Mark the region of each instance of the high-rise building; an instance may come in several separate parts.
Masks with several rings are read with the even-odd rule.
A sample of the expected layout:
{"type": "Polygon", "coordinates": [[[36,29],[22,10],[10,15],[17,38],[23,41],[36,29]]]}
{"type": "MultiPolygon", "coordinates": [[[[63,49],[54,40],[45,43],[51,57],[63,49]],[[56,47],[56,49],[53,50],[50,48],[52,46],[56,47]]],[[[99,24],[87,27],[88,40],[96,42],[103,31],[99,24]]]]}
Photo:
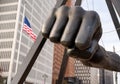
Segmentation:
{"type": "Polygon", "coordinates": [[[79,79],[81,80],[82,84],[92,84],[90,82],[90,78],[91,72],[90,71],[90,67],[87,67],[82,64],[80,60],[75,60],[75,76],[79,79]]]}
{"type": "MultiPolygon", "coordinates": [[[[56,84],[56,82],[58,79],[58,78],[60,71],[62,61],[64,52],[64,47],[61,45],[55,44],[54,49],[54,54],[53,67],[53,73],[52,84],[56,84]]],[[[74,59],[69,57],[67,64],[65,73],[65,77],[74,77],[75,76],[74,71],[74,59]]]]}
{"type": "MultiPolygon", "coordinates": [[[[0,65],[1,75],[7,80],[7,84],[10,84],[11,81],[14,76],[17,72],[18,68],[22,62],[25,58],[31,47],[34,42],[31,38],[26,32],[22,31],[23,25],[23,20],[25,15],[28,19],[31,25],[31,27],[34,33],[37,35],[39,34],[41,27],[47,16],[54,6],[56,2],[56,0],[0,0],[0,65]]],[[[53,47],[54,45],[48,41],[47,42],[44,47],[44,48],[40,54],[26,80],[26,83],[35,84],[41,84],[45,83],[47,84],[51,84],[52,80],[52,75],[53,57],[53,47]]]]}
{"type": "Polygon", "coordinates": [[[113,72],[111,71],[100,69],[88,67],[83,65],[80,61],[81,60],[75,60],[75,76],[80,79],[78,80],[81,80],[81,84],[114,84],[113,76],[113,72]]]}

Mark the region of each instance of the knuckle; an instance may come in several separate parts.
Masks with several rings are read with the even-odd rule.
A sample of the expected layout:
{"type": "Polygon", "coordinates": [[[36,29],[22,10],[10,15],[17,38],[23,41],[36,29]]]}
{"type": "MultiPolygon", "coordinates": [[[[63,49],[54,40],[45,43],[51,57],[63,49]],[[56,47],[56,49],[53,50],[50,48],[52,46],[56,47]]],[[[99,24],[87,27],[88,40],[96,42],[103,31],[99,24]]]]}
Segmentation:
{"type": "Polygon", "coordinates": [[[63,40],[61,41],[60,41],[63,46],[71,48],[72,44],[71,46],[71,42],[63,40]]]}
{"type": "Polygon", "coordinates": [[[45,32],[45,28],[42,28],[42,35],[46,38],[48,38],[49,37],[48,33],[45,32]]]}
{"type": "Polygon", "coordinates": [[[94,16],[98,16],[98,13],[94,11],[88,11],[85,13],[89,13],[87,14],[94,16]]]}
{"type": "Polygon", "coordinates": [[[89,17],[98,19],[99,21],[99,16],[97,12],[93,11],[86,11],[85,16],[85,17],[89,17]]]}
{"type": "Polygon", "coordinates": [[[60,39],[55,36],[49,38],[51,42],[57,43],[61,42],[58,40],[60,39]]]}
{"type": "Polygon", "coordinates": [[[87,48],[88,48],[88,43],[82,43],[76,42],[75,44],[77,48],[81,49],[79,50],[83,50],[87,48]]]}

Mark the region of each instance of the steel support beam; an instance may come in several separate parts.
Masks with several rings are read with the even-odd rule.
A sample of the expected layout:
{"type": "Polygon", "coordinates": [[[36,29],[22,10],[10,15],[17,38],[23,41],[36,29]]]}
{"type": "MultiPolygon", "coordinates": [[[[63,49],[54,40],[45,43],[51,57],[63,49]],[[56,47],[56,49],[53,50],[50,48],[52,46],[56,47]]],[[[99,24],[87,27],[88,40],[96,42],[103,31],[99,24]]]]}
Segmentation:
{"type": "Polygon", "coordinates": [[[115,8],[118,13],[118,14],[120,18],[120,0],[111,0],[115,8]]]}
{"type": "Polygon", "coordinates": [[[18,67],[18,69],[17,73],[13,79],[11,83],[12,84],[23,84],[23,83],[25,80],[30,71],[38,56],[46,40],[46,39],[42,37],[41,32],[38,36],[38,37],[35,43],[34,44],[31,48],[26,57],[23,61],[20,67],[18,67]]]}
{"type": "Polygon", "coordinates": [[[120,40],[120,24],[117,16],[113,6],[111,0],[106,0],[107,5],[109,10],[114,24],[119,37],[120,40]]]}

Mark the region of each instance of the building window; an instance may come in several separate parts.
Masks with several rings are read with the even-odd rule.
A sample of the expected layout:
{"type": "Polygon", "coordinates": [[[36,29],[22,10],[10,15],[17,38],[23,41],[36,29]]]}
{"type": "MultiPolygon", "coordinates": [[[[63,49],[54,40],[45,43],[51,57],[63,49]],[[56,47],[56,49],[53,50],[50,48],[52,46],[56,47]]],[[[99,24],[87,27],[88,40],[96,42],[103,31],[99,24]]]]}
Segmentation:
{"type": "Polygon", "coordinates": [[[8,20],[12,20],[16,19],[16,14],[4,14],[6,15],[1,15],[0,21],[8,20]]]}
{"type": "Polygon", "coordinates": [[[0,62],[0,66],[1,72],[8,72],[9,70],[9,66],[10,62],[0,62]]]}
{"type": "Polygon", "coordinates": [[[17,2],[19,0],[0,0],[0,4],[4,4],[8,3],[17,2]]]}
{"type": "MultiPolygon", "coordinates": [[[[2,6],[0,7],[0,12],[8,12],[8,11],[14,11],[17,10],[17,5],[12,5],[12,6],[4,6],[2,7],[2,6]]],[[[4,0],[1,0],[4,1],[4,0]]],[[[5,1],[6,1],[6,0],[5,1]]]]}
{"type": "Polygon", "coordinates": [[[0,59],[6,59],[7,57],[7,59],[11,57],[11,51],[1,51],[0,54],[0,59]]]}
{"type": "Polygon", "coordinates": [[[14,42],[11,41],[7,41],[9,42],[0,42],[0,49],[5,48],[12,48],[12,43],[14,42]]]}
{"type": "Polygon", "coordinates": [[[12,22],[8,23],[1,23],[0,26],[0,30],[10,29],[14,29],[15,27],[15,22],[12,22]]]}
{"type": "Polygon", "coordinates": [[[13,38],[14,34],[14,32],[1,32],[0,35],[0,39],[2,39],[13,38]]]}

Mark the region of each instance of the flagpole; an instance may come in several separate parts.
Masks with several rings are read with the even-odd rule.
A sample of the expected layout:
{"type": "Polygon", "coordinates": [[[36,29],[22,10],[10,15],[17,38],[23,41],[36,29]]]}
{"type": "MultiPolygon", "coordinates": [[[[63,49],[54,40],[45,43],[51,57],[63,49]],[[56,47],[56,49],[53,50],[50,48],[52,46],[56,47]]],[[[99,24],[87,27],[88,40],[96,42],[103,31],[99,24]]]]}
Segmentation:
{"type": "Polygon", "coordinates": [[[20,32],[20,36],[18,48],[17,58],[16,65],[16,71],[15,69],[16,72],[15,73],[16,75],[19,63],[20,50],[21,46],[22,34],[23,27],[24,23],[25,14],[26,4],[26,0],[24,3],[23,12],[22,19],[22,23],[20,32]]]}
{"type": "MultiPolygon", "coordinates": [[[[118,84],[117,79],[117,72],[113,71],[114,77],[113,75],[114,80],[114,84],[118,84]]],[[[115,50],[115,46],[113,46],[113,52],[116,53],[115,50]]]]}

